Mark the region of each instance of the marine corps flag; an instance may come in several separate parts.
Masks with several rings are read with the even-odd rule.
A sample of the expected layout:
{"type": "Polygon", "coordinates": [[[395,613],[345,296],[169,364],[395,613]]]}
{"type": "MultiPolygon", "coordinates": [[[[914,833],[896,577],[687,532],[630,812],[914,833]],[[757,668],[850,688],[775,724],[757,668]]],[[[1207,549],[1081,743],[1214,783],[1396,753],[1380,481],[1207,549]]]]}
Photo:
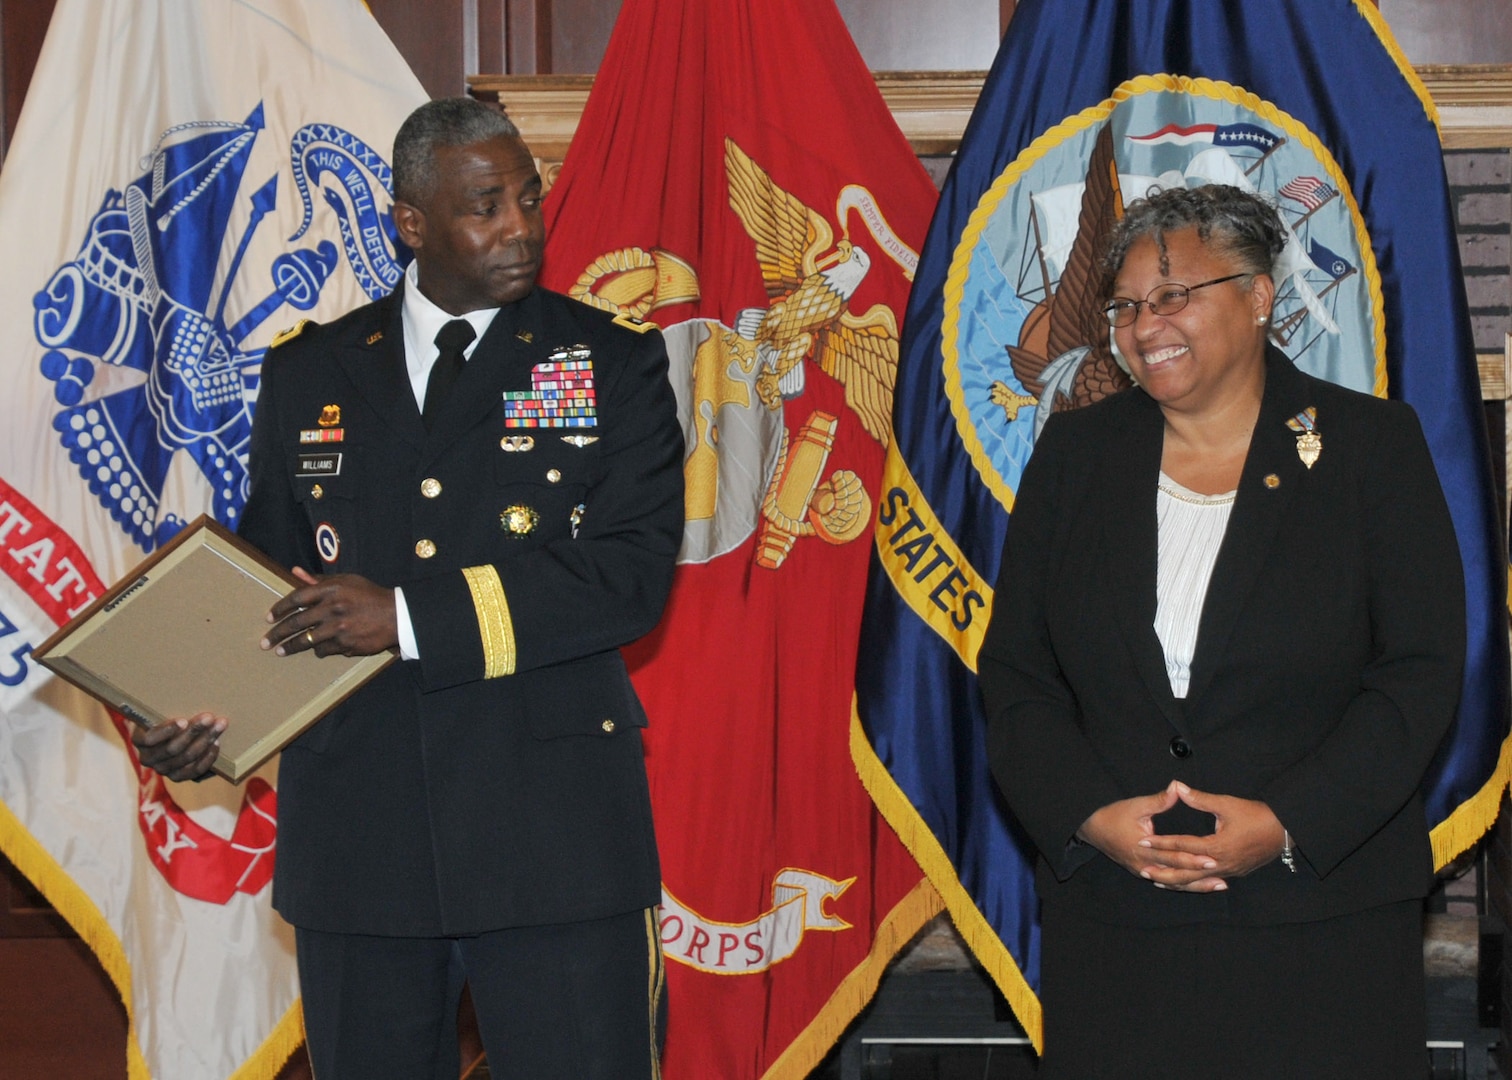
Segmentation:
{"type": "Polygon", "coordinates": [[[201,512],[234,527],[246,498],[246,455],[262,355],[274,333],[306,316],[325,320],[391,288],[403,271],[389,225],[389,148],[399,123],[426,95],[360,0],[59,0],[0,183],[0,246],[7,262],[0,298],[0,361],[4,384],[0,479],[0,847],[90,944],[127,1006],[129,1077],[271,1078],[302,1038],[291,932],[269,907],[276,832],[275,768],[269,767],[237,789],[216,779],[171,785],[136,762],[125,721],[46,673],[28,653],[201,512]]]}
{"type": "Polygon", "coordinates": [[[1451,508],[1465,566],[1470,648],[1459,718],[1425,781],[1435,857],[1441,866],[1476,841],[1493,820],[1508,776],[1505,552],[1500,548],[1471,338],[1432,103],[1369,1],[1257,0],[1228,4],[1141,0],[1023,0],[1014,16],[967,131],[930,232],[905,321],[894,432],[883,479],[858,678],[858,766],[881,807],[939,888],[953,917],[1036,1041],[1039,1037],[1037,908],[1029,842],[1015,829],[988,774],[974,664],[991,607],[1004,531],[1023,467],[1049,412],[1079,407],[1128,386],[1096,309],[1095,248],[1122,205],[1155,187],[1223,182],[1262,192],[1276,203],[1291,235],[1278,267],[1273,340],[1305,370],[1359,390],[1403,398],[1419,412],[1451,508]]]}
{"type": "Polygon", "coordinates": [[[936,192],[897,129],[831,0],[631,0],[624,5],[571,149],[549,198],[545,283],[601,308],[658,324],[665,334],[686,442],[686,528],[669,609],[657,633],[628,651],[633,678],[650,717],[647,755],[665,887],[660,921],[671,1012],[663,1074],[674,1080],[806,1077],[869,997],[888,958],[937,908],[938,899],[896,837],[878,817],[851,764],[848,739],[856,645],[883,454],[888,444],[899,320],[936,192]]]}

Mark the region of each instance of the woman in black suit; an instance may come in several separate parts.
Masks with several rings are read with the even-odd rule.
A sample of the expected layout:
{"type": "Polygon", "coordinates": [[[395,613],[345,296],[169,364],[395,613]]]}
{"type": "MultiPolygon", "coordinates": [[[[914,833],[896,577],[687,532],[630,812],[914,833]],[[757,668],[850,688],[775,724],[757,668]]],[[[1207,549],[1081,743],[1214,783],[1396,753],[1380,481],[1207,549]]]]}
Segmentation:
{"type": "Polygon", "coordinates": [[[1266,338],[1276,287],[1270,273],[1286,237],[1272,206],[1230,186],[1162,192],[1130,205],[1109,246],[1106,314],[1138,388],[1049,421],[1021,481],[1005,545],[993,619],[979,658],[993,775],[1039,852],[1045,1045],[1041,1078],[1413,1078],[1426,1074],[1420,902],[1432,882],[1432,859],[1418,785],[1455,713],[1464,649],[1463,581],[1451,522],[1416,416],[1406,405],[1363,396],[1299,372],[1266,338]]]}

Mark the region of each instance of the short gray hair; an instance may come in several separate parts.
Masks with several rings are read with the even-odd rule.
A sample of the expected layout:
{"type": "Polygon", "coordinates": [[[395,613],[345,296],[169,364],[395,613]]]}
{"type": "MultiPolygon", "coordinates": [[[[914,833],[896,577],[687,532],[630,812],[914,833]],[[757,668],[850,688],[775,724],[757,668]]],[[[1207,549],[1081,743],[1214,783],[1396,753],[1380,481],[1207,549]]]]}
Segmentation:
{"type": "Polygon", "coordinates": [[[1270,274],[1287,241],[1286,231],[1274,206],[1260,195],[1225,184],[1209,184],[1194,188],[1175,187],[1132,201],[1111,234],[1103,263],[1103,296],[1108,296],[1130,248],[1139,238],[1152,237],[1160,253],[1162,273],[1169,272],[1165,234],[1194,227],[1200,240],[1236,261],[1244,274],[1270,274]]]}
{"type": "Polygon", "coordinates": [[[519,138],[518,129],[503,113],[476,99],[464,97],[432,100],[413,111],[401,126],[395,138],[392,169],[394,199],[421,206],[435,190],[437,175],[435,160],[437,147],[469,145],[502,136],[519,138]]]}

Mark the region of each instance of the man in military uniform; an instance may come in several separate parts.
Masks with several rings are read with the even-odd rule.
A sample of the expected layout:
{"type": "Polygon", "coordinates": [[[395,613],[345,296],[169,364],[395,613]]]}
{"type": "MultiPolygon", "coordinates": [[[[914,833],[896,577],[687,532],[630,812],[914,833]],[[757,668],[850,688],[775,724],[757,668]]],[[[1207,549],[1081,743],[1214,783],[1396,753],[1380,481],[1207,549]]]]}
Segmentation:
{"type": "MultiPolygon", "coordinates": [[[[661,891],[640,733],[646,721],[617,649],[653,628],[669,590],[682,527],[682,442],[660,334],[534,286],[544,243],[538,171],[512,124],[479,102],[456,98],[422,105],[395,138],[393,222],[416,259],[392,296],[277,344],[266,357],[251,447],[251,491],[239,533],[306,582],[274,606],[263,648],[361,656],[397,648],[402,658],[285,749],[281,764],[274,906],[295,928],[311,1060],[319,1080],[429,1077],[452,1027],[458,969],[466,972],[494,1076],[619,1080],[654,1076],[661,961],[653,910],[661,891]]],[[[205,774],[227,719],[203,715],[135,735],[143,761],[177,780],[205,774]]]]}

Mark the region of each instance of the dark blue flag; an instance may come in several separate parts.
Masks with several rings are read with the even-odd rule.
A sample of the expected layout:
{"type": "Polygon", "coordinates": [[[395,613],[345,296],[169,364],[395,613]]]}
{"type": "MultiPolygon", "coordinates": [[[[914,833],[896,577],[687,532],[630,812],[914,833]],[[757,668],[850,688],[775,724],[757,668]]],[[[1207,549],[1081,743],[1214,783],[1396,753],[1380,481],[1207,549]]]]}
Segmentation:
{"type": "Polygon", "coordinates": [[[1435,856],[1441,866],[1475,842],[1492,823],[1508,776],[1502,753],[1507,734],[1506,561],[1500,543],[1471,335],[1433,106],[1372,4],[1347,0],[1248,0],[1243,5],[1170,0],[1024,0],[1018,6],[944,187],[913,288],[903,331],[892,444],[881,491],[859,666],[853,757],[873,796],[946,900],[955,922],[1039,1044],[1038,929],[1030,843],[1018,832],[989,776],[975,669],[1017,481],[1045,418],[1052,409],[1080,406],[1129,385],[1097,327],[1096,243],[1124,203],[1153,189],[1221,181],[1265,193],[1278,203],[1291,235],[1277,268],[1276,338],[1302,369],[1357,389],[1407,400],[1422,421],[1452,511],[1466,573],[1469,649],[1459,718],[1424,782],[1435,856]],[[1297,177],[1314,178],[1340,197],[1282,204],[1276,193],[1297,177]],[[1307,252],[1326,251],[1324,279],[1307,252]]]}

